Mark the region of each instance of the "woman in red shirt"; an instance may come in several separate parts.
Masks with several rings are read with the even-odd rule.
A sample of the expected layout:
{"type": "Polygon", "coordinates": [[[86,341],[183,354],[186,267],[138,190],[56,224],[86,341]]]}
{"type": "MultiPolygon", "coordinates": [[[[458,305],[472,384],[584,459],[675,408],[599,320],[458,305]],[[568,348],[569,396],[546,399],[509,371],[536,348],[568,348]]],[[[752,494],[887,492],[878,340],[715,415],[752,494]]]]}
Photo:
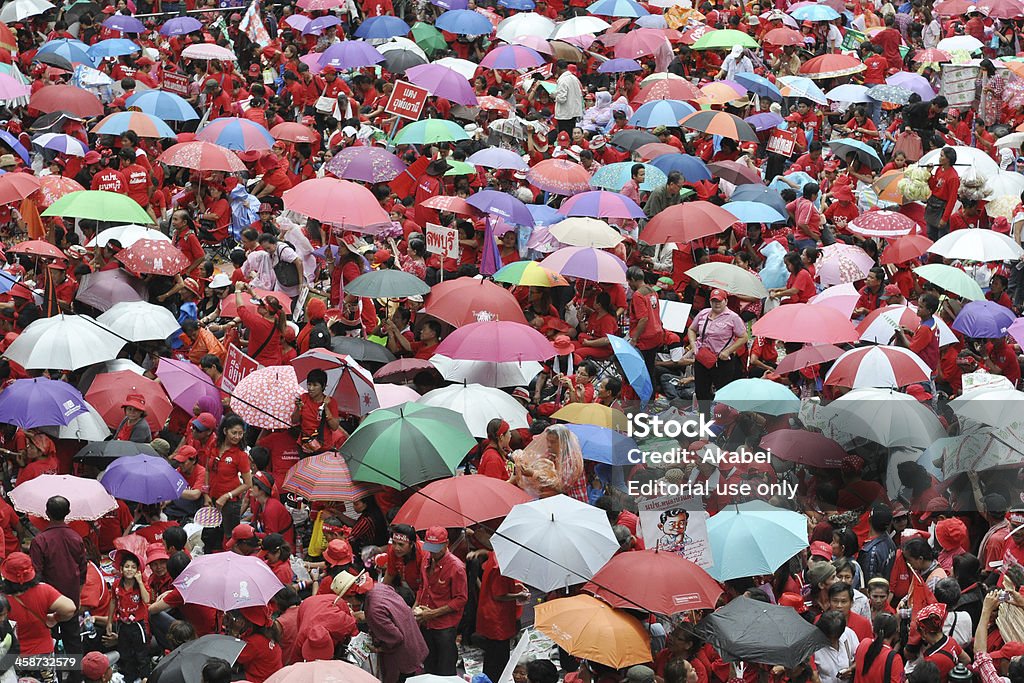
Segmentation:
{"type": "Polygon", "coordinates": [[[586,358],[595,358],[602,359],[611,357],[612,351],[606,335],[618,333],[618,322],[616,318],[611,312],[612,303],[610,293],[602,291],[595,296],[593,312],[588,316],[586,323],[586,332],[579,334],[575,343],[574,361],[579,364],[586,358]]]}
{"type": "Polygon", "coordinates": [[[145,676],[148,654],[146,645],[148,640],[148,608],[151,598],[148,588],[142,578],[142,567],[139,558],[125,550],[118,550],[115,556],[115,563],[119,564],[121,576],[113,585],[113,598],[110,603],[106,631],[108,636],[117,635],[117,646],[120,657],[119,666],[126,680],[133,681],[145,676]]]}
{"type": "Polygon", "coordinates": [[[957,158],[956,150],[950,147],[944,147],[939,156],[939,164],[933,171],[932,176],[929,180],[929,187],[932,193],[925,206],[925,221],[927,226],[929,239],[935,241],[948,232],[950,219],[956,202],[960,184],[960,180],[957,171],[953,168],[957,158]]]}
{"type": "Polygon", "coordinates": [[[241,447],[245,432],[245,422],[235,414],[225,417],[219,428],[216,448],[209,458],[206,470],[205,492],[209,502],[221,510],[223,518],[222,526],[204,529],[203,534],[204,546],[214,551],[222,547],[225,530],[229,533],[240,521],[241,496],[252,487],[252,476],[248,454],[241,447]]]}
{"type": "Polygon", "coordinates": [[[255,308],[246,302],[242,292],[254,293],[249,283],[239,282],[236,286],[235,301],[239,320],[249,331],[249,339],[246,353],[264,366],[281,365],[282,339],[286,324],[285,312],[280,301],[271,295],[261,299],[255,308]]]}
{"type": "Polygon", "coordinates": [[[770,296],[777,298],[786,297],[785,304],[794,303],[806,303],[817,293],[812,277],[803,262],[799,253],[791,250],[784,258],[786,267],[790,274],[785,288],[770,289],[770,296]]]}
{"type": "Polygon", "coordinates": [[[334,450],[344,441],[346,434],[340,429],[338,404],[334,398],[324,394],[327,383],[327,373],[321,369],[310,370],[306,380],[307,392],[297,398],[291,421],[298,424],[300,429],[299,443],[305,455],[334,450]]]}
{"type": "Polygon", "coordinates": [[[873,639],[865,638],[860,642],[855,655],[855,675],[857,680],[867,683],[900,683],[903,676],[903,662],[901,657],[892,647],[898,637],[898,622],[894,614],[880,614],[873,619],[873,639]]]}
{"type": "Polygon", "coordinates": [[[279,631],[274,622],[267,607],[257,606],[233,610],[227,613],[226,630],[231,635],[245,641],[246,645],[236,661],[241,666],[247,680],[257,683],[261,683],[283,667],[282,649],[278,643],[279,631]]]}
{"type": "Polygon", "coordinates": [[[231,217],[231,211],[229,203],[224,195],[224,188],[221,184],[210,183],[203,188],[206,192],[201,192],[197,197],[200,214],[200,221],[206,225],[214,240],[221,241],[227,239],[231,217]]]}
{"type": "Polygon", "coordinates": [[[10,600],[9,619],[14,622],[22,656],[52,654],[54,650],[54,640],[49,629],[57,623],[75,617],[76,604],[49,584],[40,582],[36,574],[31,558],[23,552],[11,552],[0,566],[0,576],[3,580],[3,591],[10,600]],[[39,616],[45,614],[45,621],[39,616]]]}
{"type": "Polygon", "coordinates": [[[501,418],[494,418],[487,424],[487,437],[477,470],[478,474],[503,480],[509,480],[512,463],[509,457],[510,449],[511,430],[508,422],[501,418]]]}
{"type": "MultiPolygon", "coordinates": [[[[286,587],[295,585],[295,576],[291,566],[290,555],[290,547],[281,534],[277,533],[270,533],[262,539],[261,548],[264,553],[264,560],[278,578],[286,587]]],[[[299,590],[305,587],[303,584],[299,590]]]]}

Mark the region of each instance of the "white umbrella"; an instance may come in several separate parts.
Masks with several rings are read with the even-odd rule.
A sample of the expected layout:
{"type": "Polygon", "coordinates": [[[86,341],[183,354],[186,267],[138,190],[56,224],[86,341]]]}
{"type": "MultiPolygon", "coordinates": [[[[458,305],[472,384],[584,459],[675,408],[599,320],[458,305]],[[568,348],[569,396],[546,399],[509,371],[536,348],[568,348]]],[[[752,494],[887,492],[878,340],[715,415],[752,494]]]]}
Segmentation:
{"type": "Polygon", "coordinates": [[[500,390],[476,384],[461,384],[433,390],[418,399],[417,403],[437,407],[446,408],[460,413],[474,437],[483,438],[487,437],[487,425],[493,418],[500,417],[506,420],[513,429],[528,428],[527,411],[515,398],[500,390]]]}
{"type": "MultiPolygon", "coordinates": [[[[916,306],[912,305],[895,305],[885,306],[867,326],[862,329],[858,328],[861,332],[860,340],[880,344],[891,344],[896,329],[903,326],[909,326],[919,320],[916,306]]],[[[935,329],[938,334],[940,348],[955,343],[959,341],[948,324],[939,318],[934,317],[935,329]]]]}
{"type": "Polygon", "coordinates": [[[865,103],[871,101],[867,94],[868,86],[853,84],[845,84],[833,88],[825,93],[827,99],[838,102],[855,103],[865,103]]]}
{"type": "Polygon", "coordinates": [[[502,575],[522,582],[541,591],[547,592],[588,581],[617,551],[619,547],[605,513],[597,508],[560,494],[555,496],[514,506],[500,526],[491,540],[502,575]]]}
{"type": "Polygon", "coordinates": [[[429,60],[426,54],[413,40],[402,37],[395,37],[377,46],[376,49],[382,54],[394,50],[406,50],[414,53],[421,57],[427,63],[429,60]]]}
{"type": "Polygon", "coordinates": [[[973,52],[984,47],[984,43],[970,35],[960,35],[940,40],[936,46],[937,49],[949,53],[958,51],[973,52]]]}
{"type": "Polygon", "coordinates": [[[527,386],[532,379],[541,371],[542,365],[535,361],[513,362],[474,361],[454,359],[441,355],[434,355],[429,361],[437,367],[443,378],[449,381],[461,382],[499,388],[527,386]]]}
{"type": "Polygon", "coordinates": [[[178,321],[170,311],[163,307],[142,301],[118,303],[96,319],[121,336],[134,342],[164,340],[181,328],[178,321]]]}
{"type": "MultiPolygon", "coordinates": [[[[1019,201],[1019,197],[1024,190],[1024,177],[1021,173],[1008,171],[1000,171],[997,173],[989,175],[985,178],[986,187],[990,192],[990,198],[993,199],[1003,196],[1012,196],[1019,201]]],[[[1024,133],[1017,133],[1013,134],[1024,136],[1024,133]]]]}
{"type": "Polygon", "coordinates": [[[820,409],[823,417],[831,428],[850,435],[863,437],[886,447],[913,446],[926,447],[937,439],[945,437],[946,433],[935,414],[927,407],[908,394],[885,389],[864,388],[853,390],[820,409]]]}
{"type": "Polygon", "coordinates": [[[410,387],[406,385],[396,384],[380,384],[375,386],[375,391],[379,404],[379,408],[387,408],[411,401],[416,401],[420,398],[420,394],[410,387]]]}
{"type": "Polygon", "coordinates": [[[993,427],[1002,428],[1020,420],[1024,410],[1024,393],[1011,388],[995,388],[991,389],[980,389],[969,392],[951,401],[949,406],[959,418],[972,420],[979,423],[993,427]]]}
{"type": "MultiPolygon", "coordinates": [[[[969,177],[973,174],[982,178],[997,174],[1000,170],[999,165],[985,152],[979,149],[963,146],[953,146],[957,156],[954,168],[961,177],[969,177]]],[[[942,148],[931,151],[921,157],[917,165],[922,166],[937,166],[939,162],[939,157],[942,148]]]]}
{"type": "Polygon", "coordinates": [[[56,316],[37,320],[29,325],[7,349],[4,356],[27,369],[46,369],[75,370],[97,363],[114,359],[127,342],[90,316],[61,314],[56,316]]]}
{"type": "Polygon", "coordinates": [[[969,228],[951,232],[942,237],[929,247],[927,251],[944,257],[983,262],[1018,260],[1024,253],[1024,249],[1010,237],[989,229],[969,228]]]}
{"type": "Polygon", "coordinates": [[[123,248],[128,248],[138,241],[144,239],[170,242],[171,238],[158,230],[134,224],[127,224],[106,229],[100,232],[84,246],[86,247],[105,246],[112,239],[117,240],[123,248]]]}
{"type": "Polygon", "coordinates": [[[7,23],[13,23],[21,21],[26,18],[42,14],[55,6],[45,0],[15,0],[6,4],[0,11],[0,21],[7,23]]]}
{"type": "Polygon", "coordinates": [[[516,38],[523,36],[532,36],[547,39],[555,29],[555,23],[547,17],[533,12],[517,14],[501,21],[496,28],[496,38],[513,44],[516,38]]]}
{"type": "Polygon", "coordinates": [[[55,438],[85,441],[104,441],[110,437],[111,433],[102,416],[89,404],[84,404],[88,412],[82,412],[65,426],[53,427],[44,427],[40,430],[55,438]]]}
{"type": "Polygon", "coordinates": [[[448,68],[466,78],[466,80],[471,82],[479,65],[464,59],[449,57],[445,57],[435,61],[432,63],[448,68]]]}
{"type": "Polygon", "coordinates": [[[551,40],[563,40],[588,35],[595,35],[611,27],[609,23],[595,16],[581,15],[560,23],[556,26],[550,36],[551,40]]]}
{"type": "Polygon", "coordinates": [[[1021,149],[1024,144],[1024,132],[1015,132],[1003,136],[996,140],[995,145],[998,148],[1021,149]]]}

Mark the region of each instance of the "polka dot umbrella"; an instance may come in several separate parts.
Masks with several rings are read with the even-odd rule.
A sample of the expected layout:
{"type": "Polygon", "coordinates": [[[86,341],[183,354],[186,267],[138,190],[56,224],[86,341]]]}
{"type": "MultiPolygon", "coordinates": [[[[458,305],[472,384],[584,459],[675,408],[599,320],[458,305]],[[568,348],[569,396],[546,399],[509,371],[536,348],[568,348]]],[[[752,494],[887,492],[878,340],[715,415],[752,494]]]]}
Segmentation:
{"type": "Polygon", "coordinates": [[[173,276],[180,274],[190,265],[189,259],[176,247],[172,243],[160,240],[143,239],[136,242],[130,247],[119,252],[116,257],[129,272],[138,275],[143,275],[147,274],[173,276]]]}

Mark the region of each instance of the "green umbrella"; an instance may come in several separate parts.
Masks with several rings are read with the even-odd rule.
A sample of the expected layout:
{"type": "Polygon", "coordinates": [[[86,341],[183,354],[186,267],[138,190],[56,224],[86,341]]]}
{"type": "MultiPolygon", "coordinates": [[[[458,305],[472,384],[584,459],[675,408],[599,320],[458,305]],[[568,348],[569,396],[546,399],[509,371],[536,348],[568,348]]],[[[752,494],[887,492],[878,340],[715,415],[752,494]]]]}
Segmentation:
{"type": "Polygon", "coordinates": [[[149,215],[137,202],[125,195],[113,192],[97,190],[82,190],[67,194],[60,198],[40,215],[48,217],[53,216],[90,219],[107,222],[130,224],[150,224],[154,222],[149,215]]]}
{"type": "Polygon", "coordinates": [[[982,300],[986,297],[976,280],[963,271],[945,264],[928,264],[913,269],[914,274],[952,293],[973,301],[982,300]]]}
{"type": "Polygon", "coordinates": [[[413,25],[411,32],[415,43],[427,53],[439,52],[446,51],[449,47],[441,32],[432,26],[422,22],[418,22],[413,25]]]}
{"type": "Polygon", "coordinates": [[[446,162],[450,168],[444,175],[449,176],[474,175],[477,173],[476,167],[465,162],[454,160],[447,160],[446,162]]]}
{"type": "Polygon", "coordinates": [[[395,137],[393,141],[395,145],[412,144],[429,144],[439,142],[448,142],[469,139],[469,136],[461,126],[454,122],[444,119],[425,119],[410,123],[402,128],[395,137]]]}
{"type": "Polygon", "coordinates": [[[755,49],[759,47],[758,43],[750,36],[742,31],[730,29],[724,29],[706,32],[690,47],[695,50],[712,49],[729,49],[737,45],[747,48],[751,48],[755,49]]]}
{"type": "Polygon", "coordinates": [[[346,460],[354,481],[379,483],[399,490],[429,481],[452,476],[456,467],[476,443],[461,415],[452,410],[409,402],[390,408],[378,409],[367,415],[357,429],[352,433],[339,450],[346,460]]]}
{"type": "Polygon", "coordinates": [[[430,288],[424,281],[413,275],[399,270],[384,269],[366,273],[354,279],[345,286],[345,293],[361,297],[380,298],[399,298],[417,295],[424,295],[430,293],[430,288]]]}

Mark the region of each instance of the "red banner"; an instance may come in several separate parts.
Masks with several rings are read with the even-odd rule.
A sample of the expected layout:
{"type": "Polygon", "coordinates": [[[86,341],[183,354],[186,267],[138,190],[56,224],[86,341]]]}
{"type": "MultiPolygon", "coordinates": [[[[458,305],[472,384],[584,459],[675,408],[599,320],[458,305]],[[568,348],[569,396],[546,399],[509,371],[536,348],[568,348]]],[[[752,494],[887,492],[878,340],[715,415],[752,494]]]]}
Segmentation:
{"type": "Polygon", "coordinates": [[[183,97],[187,97],[189,93],[189,89],[190,81],[186,76],[175,73],[164,72],[162,76],[161,89],[165,91],[179,95],[183,97]]]}
{"type": "Polygon", "coordinates": [[[397,81],[385,108],[387,113],[411,120],[418,120],[423,110],[428,93],[427,89],[402,81],[397,81]]]}
{"type": "Polygon", "coordinates": [[[259,363],[254,359],[250,357],[233,344],[230,344],[226,355],[222,377],[221,390],[231,393],[242,379],[260,367],[259,363]]]}
{"type": "Polygon", "coordinates": [[[775,153],[787,157],[792,156],[796,143],[796,138],[795,134],[789,131],[776,129],[768,140],[767,147],[767,151],[775,153]]]}

